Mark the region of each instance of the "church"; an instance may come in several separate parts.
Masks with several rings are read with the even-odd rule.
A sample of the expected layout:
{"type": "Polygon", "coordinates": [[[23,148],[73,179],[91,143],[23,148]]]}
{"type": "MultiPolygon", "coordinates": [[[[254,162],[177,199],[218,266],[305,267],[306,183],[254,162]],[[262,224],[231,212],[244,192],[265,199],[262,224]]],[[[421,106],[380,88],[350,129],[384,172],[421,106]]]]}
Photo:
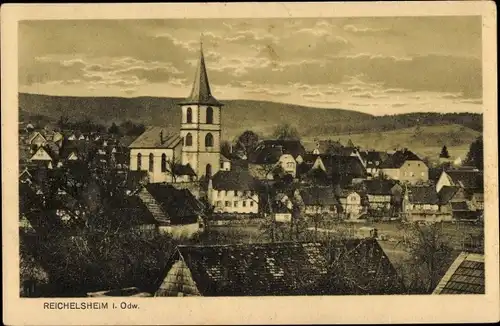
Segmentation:
{"type": "Polygon", "coordinates": [[[150,127],[129,145],[130,153],[130,171],[147,171],[150,183],[175,182],[182,182],[193,181],[205,177],[210,178],[221,169],[228,169],[226,160],[220,155],[221,129],[221,109],[223,104],[213,97],[210,87],[202,47],[200,47],[200,57],[191,92],[188,98],[179,103],[182,114],[180,130],[180,134],[170,135],[164,127],[150,127]]]}

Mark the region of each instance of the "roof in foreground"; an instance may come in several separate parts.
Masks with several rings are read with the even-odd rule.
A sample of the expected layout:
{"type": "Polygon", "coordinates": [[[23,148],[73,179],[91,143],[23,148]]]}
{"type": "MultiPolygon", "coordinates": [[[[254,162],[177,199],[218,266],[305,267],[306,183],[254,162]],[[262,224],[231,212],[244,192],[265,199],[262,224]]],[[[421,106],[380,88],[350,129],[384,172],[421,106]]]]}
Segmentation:
{"type": "Polygon", "coordinates": [[[180,135],[173,135],[167,131],[167,129],[159,127],[150,127],[130,144],[128,147],[131,148],[173,148],[179,144],[181,140],[180,135]]]}
{"type": "MultiPolygon", "coordinates": [[[[217,245],[179,246],[179,259],[185,263],[190,272],[191,286],[196,286],[196,291],[205,296],[248,296],[283,295],[359,294],[363,293],[380,294],[401,293],[398,278],[394,268],[376,240],[351,239],[328,242],[289,242],[217,245]]],[[[176,295],[180,284],[163,284],[160,288],[162,295],[176,295]]]]}
{"type": "Polygon", "coordinates": [[[452,264],[439,283],[433,293],[434,294],[485,294],[485,278],[484,255],[473,253],[462,252],[452,264]]]}

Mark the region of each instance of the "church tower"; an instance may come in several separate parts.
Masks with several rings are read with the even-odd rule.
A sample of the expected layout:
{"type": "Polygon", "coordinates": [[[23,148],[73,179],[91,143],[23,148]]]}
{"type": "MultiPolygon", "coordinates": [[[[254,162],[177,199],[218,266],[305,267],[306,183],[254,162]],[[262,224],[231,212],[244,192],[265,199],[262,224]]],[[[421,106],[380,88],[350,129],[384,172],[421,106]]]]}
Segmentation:
{"type": "Polygon", "coordinates": [[[180,135],[183,141],[181,160],[183,165],[188,164],[193,168],[199,178],[203,176],[212,176],[219,171],[221,162],[220,150],[221,128],[221,109],[223,105],[212,96],[206,69],[202,46],[200,44],[200,57],[190,96],[181,103],[182,115],[180,135]]]}

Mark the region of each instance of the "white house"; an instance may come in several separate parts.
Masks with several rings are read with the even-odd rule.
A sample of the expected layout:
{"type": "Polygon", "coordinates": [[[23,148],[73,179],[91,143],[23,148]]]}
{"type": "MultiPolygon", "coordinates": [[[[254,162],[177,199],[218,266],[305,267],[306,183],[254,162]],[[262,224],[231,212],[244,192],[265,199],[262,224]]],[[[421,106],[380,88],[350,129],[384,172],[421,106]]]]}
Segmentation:
{"type": "Polygon", "coordinates": [[[209,181],[208,194],[209,203],[214,207],[214,213],[234,213],[257,214],[259,209],[259,196],[257,190],[257,181],[245,170],[238,169],[229,171],[220,171],[215,174],[212,180],[209,181]]]}

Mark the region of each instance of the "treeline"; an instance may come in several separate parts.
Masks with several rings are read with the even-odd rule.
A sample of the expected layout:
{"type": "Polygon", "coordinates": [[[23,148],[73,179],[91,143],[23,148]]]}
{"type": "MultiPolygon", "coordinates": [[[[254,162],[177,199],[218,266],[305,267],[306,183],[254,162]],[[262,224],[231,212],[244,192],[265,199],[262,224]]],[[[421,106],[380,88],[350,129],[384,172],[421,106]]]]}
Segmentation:
{"type": "Polygon", "coordinates": [[[482,114],[464,113],[448,113],[444,114],[438,113],[408,113],[410,114],[390,115],[373,117],[357,120],[353,120],[352,122],[346,121],[325,125],[318,125],[308,128],[303,131],[303,135],[314,135],[327,133],[336,134],[360,133],[367,132],[381,132],[406,128],[410,128],[418,125],[423,126],[444,125],[455,124],[462,125],[473,130],[482,132],[483,128],[482,118],[482,114]]]}

